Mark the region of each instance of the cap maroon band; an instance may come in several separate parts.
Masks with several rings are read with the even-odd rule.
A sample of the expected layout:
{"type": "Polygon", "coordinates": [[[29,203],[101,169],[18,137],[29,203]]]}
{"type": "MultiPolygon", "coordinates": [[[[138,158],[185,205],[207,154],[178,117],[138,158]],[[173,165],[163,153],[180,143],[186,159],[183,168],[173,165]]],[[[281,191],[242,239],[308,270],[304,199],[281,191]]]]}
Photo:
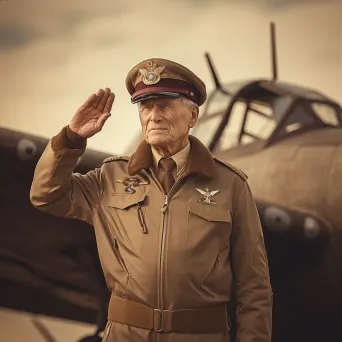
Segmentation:
{"type": "Polygon", "coordinates": [[[162,78],[157,84],[147,85],[141,82],[136,85],[134,94],[132,96],[132,102],[138,97],[142,97],[143,100],[142,95],[147,94],[145,95],[150,95],[153,93],[176,93],[181,94],[187,97],[197,104],[199,97],[195,88],[190,83],[180,80],[176,79],[172,79],[162,78]]]}

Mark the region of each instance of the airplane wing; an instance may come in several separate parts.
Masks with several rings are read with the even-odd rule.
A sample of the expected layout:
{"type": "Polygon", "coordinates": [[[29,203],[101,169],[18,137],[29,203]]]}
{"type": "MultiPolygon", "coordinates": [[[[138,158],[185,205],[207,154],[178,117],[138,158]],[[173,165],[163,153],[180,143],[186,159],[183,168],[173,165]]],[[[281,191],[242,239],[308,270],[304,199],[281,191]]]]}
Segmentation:
{"type": "MultiPolygon", "coordinates": [[[[29,193],[35,167],[40,156],[47,144],[48,140],[43,138],[11,130],[0,128],[0,158],[1,162],[0,175],[0,213],[1,221],[0,230],[1,234],[0,245],[0,307],[87,322],[96,324],[98,320],[105,320],[106,303],[109,293],[105,283],[99,261],[93,228],[85,223],[76,220],[60,218],[41,212],[32,206],[29,199],[29,193]]],[[[76,171],[86,172],[100,165],[109,155],[91,150],[87,150],[78,165],[76,171]]]]}

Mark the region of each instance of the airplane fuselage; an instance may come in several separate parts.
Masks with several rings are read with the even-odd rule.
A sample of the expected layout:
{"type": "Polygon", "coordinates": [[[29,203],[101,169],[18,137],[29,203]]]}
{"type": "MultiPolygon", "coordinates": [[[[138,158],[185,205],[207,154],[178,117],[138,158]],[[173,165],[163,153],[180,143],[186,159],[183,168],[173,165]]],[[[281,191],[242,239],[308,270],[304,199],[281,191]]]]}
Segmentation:
{"type": "Polygon", "coordinates": [[[242,169],[249,177],[249,182],[255,197],[264,200],[290,208],[312,214],[326,220],[334,227],[342,230],[342,128],[322,128],[289,136],[269,146],[249,154],[243,153],[239,156],[239,148],[244,148],[243,145],[232,150],[222,151],[218,155],[229,162],[242,169]]]}

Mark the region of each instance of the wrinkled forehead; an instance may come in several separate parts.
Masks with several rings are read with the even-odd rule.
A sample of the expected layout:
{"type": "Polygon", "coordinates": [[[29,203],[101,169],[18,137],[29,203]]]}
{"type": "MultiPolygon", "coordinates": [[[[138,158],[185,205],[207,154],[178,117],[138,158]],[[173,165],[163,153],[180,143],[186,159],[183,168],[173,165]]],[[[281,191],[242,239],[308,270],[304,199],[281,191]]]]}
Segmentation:
{"type": "Polygon", "coordinates": [[[149,106],[153,105],[160,106],[170,105],[174,106],[180,104],[182,100],[181,99],[183,98],[179,97],[174,98],[164,97],[155,97],[151,98],[145,99],[139,102],[140,106],[149,106]]]}

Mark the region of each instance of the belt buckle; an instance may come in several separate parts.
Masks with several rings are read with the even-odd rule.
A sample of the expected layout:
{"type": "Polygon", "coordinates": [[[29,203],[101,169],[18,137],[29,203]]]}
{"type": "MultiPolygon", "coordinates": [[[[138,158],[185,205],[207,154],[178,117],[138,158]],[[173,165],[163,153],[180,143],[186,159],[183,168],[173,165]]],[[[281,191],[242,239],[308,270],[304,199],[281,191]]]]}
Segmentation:
{"type": "Polygon", "coordinates": [[[168,310],[153,309],[153,321],[154,331],[160,333],[164,332],[165,333],[171,332],[171,321],[172,311],[168,310]]]}

